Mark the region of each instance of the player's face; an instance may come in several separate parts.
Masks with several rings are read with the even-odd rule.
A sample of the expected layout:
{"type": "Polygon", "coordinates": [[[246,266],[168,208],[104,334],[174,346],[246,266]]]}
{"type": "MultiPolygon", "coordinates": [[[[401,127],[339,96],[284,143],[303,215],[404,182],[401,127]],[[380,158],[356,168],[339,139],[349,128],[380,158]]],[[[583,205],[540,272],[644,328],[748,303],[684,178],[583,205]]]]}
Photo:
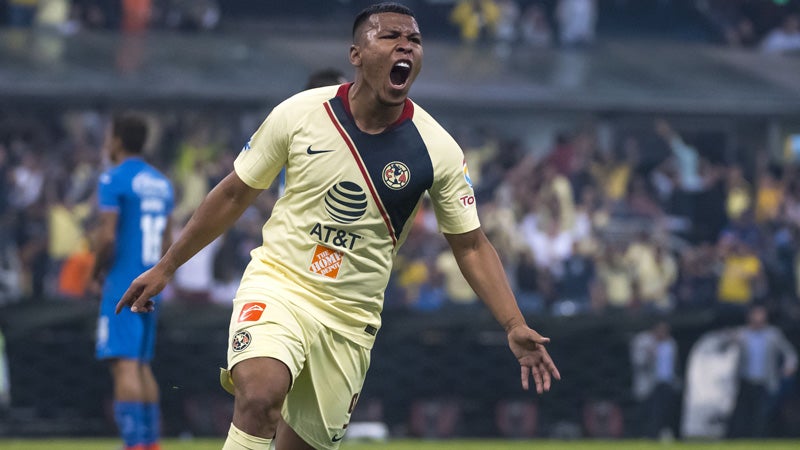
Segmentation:
{"type": "Polygon", "coordinates": [[[413,82],[421,69],[423,52],[421,37],[416,20],[412,17],[397,13],[379,13],[371,16],[364,25],[351,50],[351,62],[360,70],[362,82],[375,93],[378,101],[388,106],[395,106],[403,103],[407,96],[413,82]]]}

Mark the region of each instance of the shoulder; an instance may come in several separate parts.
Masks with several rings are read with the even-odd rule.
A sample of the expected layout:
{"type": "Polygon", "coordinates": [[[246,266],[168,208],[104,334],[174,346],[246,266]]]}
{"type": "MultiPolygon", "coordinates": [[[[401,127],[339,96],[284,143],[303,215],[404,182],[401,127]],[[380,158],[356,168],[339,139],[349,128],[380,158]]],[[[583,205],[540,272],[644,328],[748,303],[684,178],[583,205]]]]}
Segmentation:
{"type": "Polygon", "coordinates": [[[118,183],[121,178],[125,175],[125,170],[124,163],[123,163],[107,169],[101,173],[98,179],[98,183],[102,186],[112,185],[113,184],[118,183]]]}
{"type": "Polygon", "coordinates": [[[288,98],[280,103],[273,109],[273,113],[292,115],[302,115],[317,108],[322,104],[335,97],[339,86],[326,86],[302,91],[288,98]]]}

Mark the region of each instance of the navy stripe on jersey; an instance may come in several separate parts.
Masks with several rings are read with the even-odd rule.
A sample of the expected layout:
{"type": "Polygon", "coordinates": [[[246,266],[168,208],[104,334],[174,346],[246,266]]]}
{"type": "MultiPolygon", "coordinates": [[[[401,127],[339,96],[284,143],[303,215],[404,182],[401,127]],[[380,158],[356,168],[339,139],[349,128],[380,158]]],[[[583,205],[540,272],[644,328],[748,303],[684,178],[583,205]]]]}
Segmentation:
{"type": "Polygon", "coordinates": [[[389,216],[394,233],[394,240],[399,239],[404,227],[425,191],[433,185],[433,165],[427,148],[412,120],[405,120],[393,126],[382,133],[375,135],[364,133],[358,129],[339,96],[335,97],[329,103],[336,118],[350,137],[365,166],[376,192],[389,216]],[[384,180],[386,169],[392,167],[392,163],[398,163],[408,169],[404,181],[390,188],[384,180]]]}

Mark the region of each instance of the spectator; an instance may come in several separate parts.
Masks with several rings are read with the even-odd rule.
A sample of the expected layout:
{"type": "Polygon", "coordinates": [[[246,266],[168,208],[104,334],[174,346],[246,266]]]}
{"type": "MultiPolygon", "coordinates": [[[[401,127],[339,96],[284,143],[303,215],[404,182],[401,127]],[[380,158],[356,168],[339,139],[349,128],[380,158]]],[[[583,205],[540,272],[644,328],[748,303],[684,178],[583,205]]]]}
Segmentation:
{"type": "MultiPolygon", "coordinates": [[[[176,270],[172,282],[175,292],[176,300],[191,303],[209,303],[212,299],[212,295],[215,283],[214,274],[214,262],[216,255],[220,248],[223,239],[220,236],[198,252],[183,265],[176,270]]],[[[177,232],[172,232],[175,236],[174,239],[177,239],[177,232]]]]}
{"type": "Polygon", "coordinates": [[[118,30],[120,25],[122,12],[122,5],[120,1],[92,0],[73,0],[74,15],[78,17],[83,27],[90,29],[95,29],[118,30]]]}
{"type": "Polygon", "coordinates": [[[122,30],[127,33],[140,33],[144,31],[148,28],[152,14],[152,0],[122,0],[122,30]]]}
{"type": "Polygon", "coordinates": [[[718,300],[723,307],[729,307],[734,311],[742,309],[755,300],[758,294],[763,291],[764,274],[761,261],[752,248],[745,242],[732,236],[724,236],[719,244],[722,267],[722,271],[720,275],[718,287],[718,300]]]}
{"type": "Polygon", "coordinates": [[[743,242],[754,248],[760,248],[763,244],[762,229],[754,222],[754,213],[753,209],[745,209],[739,217],[730,221],[727,226],[722,229],[720,233],[720,239],[728,237],[731,237],[743,242]]]}
{"type": "Polygon", "coordinates": [[[507,57],[510,54],[512,46],[518,37],[518,24],[520,16],[519,6],[515,0],[494,0],[500,13],[494,31],[494,38],[496,42],[495,53],[499,56],[507,57]]]}
{"type": "Polygon", "coordinates": [[[553,313],[560,315],[570,315],[590,309],[591,286],[594,282],[595,277],[594,248],[582,245],[576,241],[571,254],[563,263],[563,274],[558,281],[556,288],[559,301],[554,305],[553,313]]]}
{"type": "Polygon", "coordinates": [[[570,47],[590,45],[595,41],[595,30],[597,18],[597,5],[596,0],[558,0],[556,8],[556,18],[558,23],[559,37],[562,46],[570,47]]]}
{"type": "Polygon", "coordinates": [[[221,16],[221,12],[217,0],[168,0],[166,6],[164,21],[167,28],[184,31],[202,31],[213,30],[218,26],[221,16]]]}
{"type": "Polygon", "coordinates": [[[727,180],[726,213],[729,220],[734,221],[738,220],[742,215],[746,211],[752,207],[752,195],[751,191],[752,187],[744,177],[742,168],[738,166],[732,166],[728,168],[727,180]]]}
{"type": "Polygon", "coordinates": [[[13,234],[12,225],[13,221],[14,209],[11,204],[12,193],[14,189],[13,167],[10,154],[7,147],[0,141],[0,248],[4,248],[12,243],[10,238],[13,234]]]}
{"type": "Polygon", "coordinates": [[[782,180],[782,168],[772,165],[762,170],[759,175],[755,197],[755,219],[757,224],[761,225],[773,223],[778,217],[783,200],[784,194],[784,188],[782,180]]]}
{"type": "Polygon", "coordinates": [[[526,8],[520,20],[520,32],[522,43],[527,46],[534,47],[551,47],[553,39],[553,31],[543,7],[539,4],[533,3],[526,8]]]}
{"type": "Polygon", "coordinates": [[[33,25],[37,10],[39,0],[9,0],[7,4],[9,20],[9,26],[17,28],[29,28],[33,25]]]}
{"type": "Polygon", "coordinates": [[[755,26],[750,18],[743,16],[737,19],[728,27],[724,31],[725,39],[728,45],[733,47],[752,48],[756,47],[759,42],[755,26]]]}
{"type": "Polygon", "coordinates": [[[609,243],[599,259],[597,266],[598,284],[600,296],[595,299],[598,304],[593,307],[618,311],[628,309],[635,301],[634,276],[629,267],[624,260],[624,247],[618,243],[609,243]]]}
{"type": "Polygon", "coordinates": [[[763,39],[760,46],[762,52],[774,54],[794,52],[800,51],[800,17],[796,14],[789,14],[783,20],[780,26],[770,31],[763,39]]]}
{"type": "Polygon", "coordinates": [[[636,296],[646,310],[655,310],[666,311],[672,308],[673,304],[671,296],[671,290],[677,278],[677,263],[663,243],[653,236],[642,233],[637,240],[630,245],[626,251],[625,258],[633,273],[637,292],[636,296]]]}
{"type": "Polygon", "coordinates": [[[474,305],[478,303],[478,298],[461,273],[459,268],[455,259],[450,251],[444,250],[436,257],[435,264],[435,273],[442,278],[441,282],[444,286],[444,290],[447,299],[451,304],[462,305],[474,305]]]}
{"type": "Polygon", "coordinates": [[[543,203],[545,213],[551,215],[554,220],[557,220],[560,230],[569,230],[573,228],[575,221],[575,210],[574,197],[571,184],[566,176],[560,174],[554,164],[546,160],[541,167],[540,174],[542,181],[541,190],[539,194],[543,203]]]}
{"type": "Polygon", "coordinates": [[[628,190],[625,199],[625,209],[627,213],[634,217],[645,218],[655,221],[661,217],[664,213],[655,197],[651,187],[644,176],[638,173],[633,175],[628,186],[628,190]]]}
{"type": "Polygon", "coordinates": [[[639,405],[639,412],[637,416],[641,421],[641,435],[651,438],[657,438],[666,433],[673,435],[677,434],[673,424],[677,401],[677,394],[680,383],[677,374],[678,349],[675,339],[671,336],[669,323],[660,320],[650,329],[639,333],[632,339],[630,349],[631,364],[633,372],[633,394],[639,405]]]}
{"type": "Polygon", "coordinates": [[[89,291],[89,287],[91,280],[91,273],[95,263],[95,256],[91,248],[89,240],[81,238],[75,250],[65,258],[61,265],[58,275],[57,295],[61,298],[75,300],[84,300],[89,291]]]}
{"type": "Polygon", "coordinates": [[[675,159],[679,180],[679,188],[687,192],[696,192],[702,189],[702,179],[700,175],[700,163],[698,153],[696,149],[686,144],[680,135],[672,127],[666,120],[662,119],[655,120],[655,129],[657,134],[669,145],[675,159]]]}
{"type": "Polygon", "coordinates": [[[779,399],[776,398],[782,380],[794,375],[798,367],[798,358],[796,350],[786,338],[780,329],[768,323],[768,310],[762,305],[754,305],[747,314],[747,325],[736,330],[735,341],[740,349],[738,369],[739,377],[739,390],[736,400],[736,405],[728,426],[728,436],[734,438],[760,438],[767,437],[770,420],[779,399]]]}
{"type": "MultiPolygon", "coordinates": [[[[699,225],[697,218],[701,194],[704,188],[703,180],[700,169],[700,159],[698,151],[693,147],[686,144],[681,135],[677,133],[665,119],[656,119],[655,124],[655,132],[667,144],[671,151],[677,180],[676,189],[672,197],[672,214],[685,218],[689,220],[693,228],[699,225]]],[[[707,238],[707,233],[699,233],[697,229],[693,229],[689,234],[694,241],[703,241],[699,237],[707,238]]]]}
{"type": "Polygon", "coordinates": [[[563,132],[556,133],[554,146],[548,157],[548,162],[553,165],[559,174],[568,177],[571,175],[575,164],[576,152],[574,147],[568,134],[563,132]]]}
{"type": "Polygon", "coordinates": [[[713,245],[706,243],[702,243],[696,246],[688,248],[680,252],[681,258],[679,276],[676,288],[677,307],[683,309],[703,308],[712,306],[716,303],[718,287],[718,277],[716,273],[717,263],[716,251],[713,245]]]}
{"type": "Polygon", "coordinates": [[[450,21],[454,24],[459,27],[461,40],[465,43],[471,44],[479,41],[482,37],[493,36],[496,32],[497,26],[501,18],[501,10],[494,0],[459,0],[451,11],[450,17],[450,21]]]}
{"type": "Polygon", "coordinates": [[[35,19],[36,26],[46,29],[54,30],[66,34],[71,34],[77,30],[77,24],[70,20],[70,4],[69,0],[39,0],[38,10],[35,19]]]}
{"type": "Polygon", "coordinates": [[[632,173],[637,170],[640,158],[640,152],[639,141],[633,136],[625,136],[620,149],[603,154],[598,153],[592,166],[591,171],[595,180],[595,184],[603,189],[603,195],[609,202],[614,203],[622,201],[627,192],[632,173]]]}
{"type": "Polygon", "coordinates": [[[20,155],[21,162],[12,172],[13,187],[9,198],[11,205],[22,211],[35,205],[41,198],[43,194],[45,179],[45,170],[42,161],[42,157],[40,153],[32,149],[32,144],[22,142],[20,139],[11,144],[16,154],[20,155]]]}
{"type": "Polygon", "coordinates": [[[788,187],[781,206],[781,215],[783,220],[791,224],[800,224],[800,180],[798,176],[799,174],[795,174],[794,176],[790,177],[791,181],[788,187]]]}

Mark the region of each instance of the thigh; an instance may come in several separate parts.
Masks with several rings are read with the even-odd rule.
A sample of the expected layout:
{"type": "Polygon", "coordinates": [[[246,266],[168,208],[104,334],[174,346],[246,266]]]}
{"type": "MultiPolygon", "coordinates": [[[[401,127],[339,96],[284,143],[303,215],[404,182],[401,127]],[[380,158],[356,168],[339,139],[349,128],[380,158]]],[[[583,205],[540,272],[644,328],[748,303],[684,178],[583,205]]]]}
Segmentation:
{"type": "MultiPolygon", "coordinates": [[[[307,333],[315,330],[306,330],[298,320],[295,312],[285,304],[268,298],[251,295],[235,299],[229,330],[228,361],[228,370],[233,370],[235,366],[244,361],[256,358],[268,358],[280,361],[289,371],[292,382],[301,371],[305,363],[307,351],[307,333]]],[[[233,386],[226,386],[223,381],[223,387],[230,391],[233,386]]]]}
{"type": "Polygon", "coordinates": [[[340,335],[324,329],[310,346],[309,354],[305,366],[295,380],[295,384],[287,396],[283,409],[283,416],[289,426],[302,440],[318,449],[337,449],[346,431],[352,412],[355,407],[369,366],[370,358],[369,350],[350,341],[340,335]]]}
{"type": "Polygon", "coordinates": [[[237,399],[255,397],[273,399],[278,406],[289,390],[291,382],[290,372],[284,363],[272,358],[257,357],[245,360],[236,365],[232,373],[232,377],[235,387],[235,395],[237,399]]]}

